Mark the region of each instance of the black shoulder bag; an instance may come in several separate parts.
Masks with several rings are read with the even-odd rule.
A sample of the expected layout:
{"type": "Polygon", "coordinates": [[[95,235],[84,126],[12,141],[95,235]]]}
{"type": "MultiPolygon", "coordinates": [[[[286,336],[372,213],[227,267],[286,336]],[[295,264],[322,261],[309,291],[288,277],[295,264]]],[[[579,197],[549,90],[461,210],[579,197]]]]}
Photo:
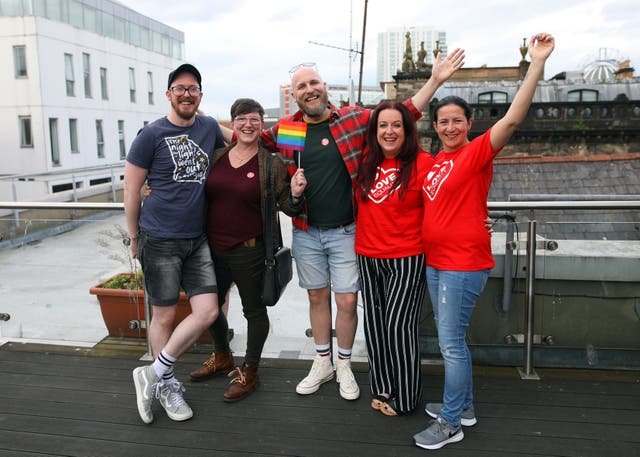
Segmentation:
{"type": "MultiPolygon", "coordinates": [[[[292,258],[290,249],[284,246],[282,240],[282,235],[279,224],[275,227],[273,214],[275,210],[275,205],[273,192],[272,163],[274,154],[270,154],[267,158],[266,177],[267,186],[265,195],[266,217],[264,224],[265,256],[265,266],[263,292],[262,295],[263,303],[267,306],[274,306],[278,301],[292,277],[292,258]],[[274,247],[274,235],[277,228],[279,245],[274,247]]],[[[276,217],[279,222],[278,214],[276,211],[276,217]]]]}

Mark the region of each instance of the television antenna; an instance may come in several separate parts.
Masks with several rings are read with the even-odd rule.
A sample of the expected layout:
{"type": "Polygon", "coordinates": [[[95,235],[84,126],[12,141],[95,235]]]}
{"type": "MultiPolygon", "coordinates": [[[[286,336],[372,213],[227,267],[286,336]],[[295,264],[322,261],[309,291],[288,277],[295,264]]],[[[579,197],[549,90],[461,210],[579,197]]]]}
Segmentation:
{"type": "MultiPolygon", "coordinates": [[[[355,43],[356,48],[347,48],[323,43],[312,41],[308,43],[317,45],[349,52],[349,68],[348,72],[349,84],[348,89],[350,105],[354,99],[353,92],[352,63],[356,58],[359,53],[360,57],[360,64],[357,105],[362,105],[361,99],[362,87],[363,58],[364,54],[364,48],[366,25],[367,8],[368,0],[365,0],[364,9],[363,31],[362,38],[362,44],[360,50],[357,49],[357,42],[355,43]]],[[[350,20],[349,43],[353,43],[352,36],[353,1],[351,0],[350,5],[350,20]]]]}

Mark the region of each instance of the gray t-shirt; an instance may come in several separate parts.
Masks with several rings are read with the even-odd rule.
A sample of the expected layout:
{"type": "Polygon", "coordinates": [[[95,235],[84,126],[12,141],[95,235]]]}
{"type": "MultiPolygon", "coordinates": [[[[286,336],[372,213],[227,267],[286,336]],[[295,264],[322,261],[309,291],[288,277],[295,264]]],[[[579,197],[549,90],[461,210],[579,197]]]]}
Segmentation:
{"type": "Polygon", "coordinates": [[[193,126],[183,127],[173,125],[165,116],[145,126],[134,140],[127,156],[127,161],[148,171],[147,180],[153,192],[143,202],[139,224],[140,229],[154,236],[164,238],[195,238],[205,233],[206,209],[205,183],[210,167],[211,158],[214,150],[224,145],[222,134],[218,123],[211,117],[197,115],[193,126]]]}

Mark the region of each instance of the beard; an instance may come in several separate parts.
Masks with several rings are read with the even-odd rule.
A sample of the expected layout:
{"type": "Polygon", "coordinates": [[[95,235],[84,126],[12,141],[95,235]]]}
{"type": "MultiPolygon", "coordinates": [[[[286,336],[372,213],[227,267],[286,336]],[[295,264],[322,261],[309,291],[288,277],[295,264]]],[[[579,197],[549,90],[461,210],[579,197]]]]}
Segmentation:
{"type": "Polygon", "coordinates": [[[199,101],[194,101],[193,105],[181,105],[181,100],[173,100],[172,98],[171,103],[174,112],[182,119],[187,121],[193,119],[197,112],[199,105],[199,101]]]}
{"type": "Polygon", "coordinates": [[[326,109],[328,105],[328,96],[326,91],[319,96],[320,102],[316,107],[312,108],[307,106],[305,102],[299,105],[300,110],[307,116],[310,118],[318,118],[324,115],[326,109]]]}

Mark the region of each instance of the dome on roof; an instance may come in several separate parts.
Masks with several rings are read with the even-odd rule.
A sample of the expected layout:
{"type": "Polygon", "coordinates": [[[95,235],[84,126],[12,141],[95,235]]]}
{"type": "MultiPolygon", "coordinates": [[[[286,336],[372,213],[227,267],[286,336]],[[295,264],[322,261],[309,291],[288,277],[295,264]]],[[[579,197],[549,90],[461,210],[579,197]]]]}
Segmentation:
{"type": "Polygon", "coordinates": [[[620,52],[614,49],[608,48],[600,48],[597,53],[588,57],[588,62],[584,65],[582,70],[584,79],[591,82],[602,82],[615,79],[615,72],[618,70],[620,63],[623,59],[620,52]]]}

